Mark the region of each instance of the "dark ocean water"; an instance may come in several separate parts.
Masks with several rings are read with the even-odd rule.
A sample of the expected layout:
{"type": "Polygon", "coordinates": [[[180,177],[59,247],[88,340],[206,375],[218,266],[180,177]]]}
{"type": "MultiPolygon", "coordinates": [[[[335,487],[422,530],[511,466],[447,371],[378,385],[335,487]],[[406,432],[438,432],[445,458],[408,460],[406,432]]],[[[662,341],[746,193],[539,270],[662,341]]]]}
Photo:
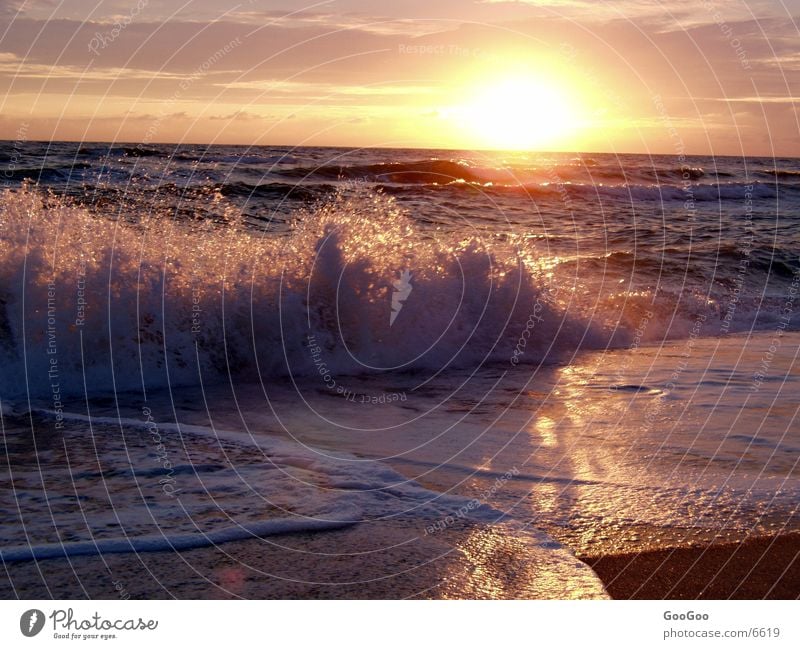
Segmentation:
{"type": "Polygon", "coordinates": [[[7,471],[17,488],[0,509],[23,522],[3,528],[8,560],[59,554],[52,538],[77,543],[63,552],[127,551],[122,532],[162,547],[152,534],[166,530],[185,547],[196,546],[195,525],[223,540],[289,529],[322,529],[398,516],[419,516],[432,526],[479,498],[468,516],[487,524],[507,515],[539,530],[531,541],[554,575],[571,567],[545,534],[579,545],[602,531],[649,528],[744,531],[786,525],[796,517],[798,448],[796,412],[800,268],[800,160],[788,159],[270,147],[5,143],[0,148],[6,188],[0,207],[0,396],[8,423],[7,471]],[[19,415],[34,412],[29,433],[19,415]],[[105,538],[102,551],[86,541],[105,538]],[[64,505],[54,516],[50,498],[64,505]]]}

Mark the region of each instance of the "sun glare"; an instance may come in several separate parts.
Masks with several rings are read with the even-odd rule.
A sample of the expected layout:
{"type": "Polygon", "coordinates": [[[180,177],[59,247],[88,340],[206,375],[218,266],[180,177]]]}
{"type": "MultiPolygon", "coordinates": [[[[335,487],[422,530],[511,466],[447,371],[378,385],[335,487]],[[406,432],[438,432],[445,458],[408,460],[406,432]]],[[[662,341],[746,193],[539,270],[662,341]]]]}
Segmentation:
{"type": "Polygon", "coordinates": [[[552,83],[528,77],[507,79],[487,85],[476,91],[455,112],[467,139],[483,147],[502,150],[534,149],[557,145],[564,137],[572,135],[578,124],[577,115],[565,92],[552,83]]]}

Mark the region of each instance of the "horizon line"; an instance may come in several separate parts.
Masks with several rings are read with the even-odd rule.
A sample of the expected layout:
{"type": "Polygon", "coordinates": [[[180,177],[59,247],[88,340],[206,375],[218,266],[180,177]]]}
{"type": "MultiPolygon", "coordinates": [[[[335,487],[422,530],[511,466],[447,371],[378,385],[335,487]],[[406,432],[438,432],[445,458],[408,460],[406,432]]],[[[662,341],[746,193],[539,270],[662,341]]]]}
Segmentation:
{"type": "Polygon", "coordinates": [[[800,159],[800,155],[758,154],[732,154],[657,152],[650,151],[644,152],[626,151],[622,152],[612,151],[553,150],[521,149],[461,148],[428,146],[379,146],[335,145],[281,144],[277,143],[267,144],[252,144],[192,141],[171,142],[167,141],[146,143],[121,140],[61,139],[26,139],[22,141],[0,137],[0,142],[15,144],[23,143],[51,144],[56,143],[126,145],[137,147],[160,146],[178,146],[235,147],[258,148],[281,147],[296,149],[306,148],[329,149],[374,150],[412,150],[516,154],[523,153],[548,154],[612,155],[621,156],[639,155],[644,156],[698,157],[733,158],[800,159]]]}

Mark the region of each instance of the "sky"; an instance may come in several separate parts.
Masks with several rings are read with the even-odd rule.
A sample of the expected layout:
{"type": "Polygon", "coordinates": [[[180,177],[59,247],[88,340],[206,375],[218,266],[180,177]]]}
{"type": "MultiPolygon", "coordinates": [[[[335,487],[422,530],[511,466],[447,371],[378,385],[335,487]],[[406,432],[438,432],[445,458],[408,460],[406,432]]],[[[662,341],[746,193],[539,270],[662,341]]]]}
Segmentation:
{"type": "Polygon", "coordinates": [[[743,155],[800,156],[800,20],[800,0],[618,0],[240,0],[0,0],[0,139],[202,143],[517,149],[743,155]]]}

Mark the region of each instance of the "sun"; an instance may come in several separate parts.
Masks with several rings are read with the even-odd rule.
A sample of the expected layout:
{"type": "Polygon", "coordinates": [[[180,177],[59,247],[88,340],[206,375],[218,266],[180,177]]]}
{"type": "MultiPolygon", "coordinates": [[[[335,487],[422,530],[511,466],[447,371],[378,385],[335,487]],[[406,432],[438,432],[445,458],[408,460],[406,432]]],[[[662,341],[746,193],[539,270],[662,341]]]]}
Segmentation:
{"type": "Polygon", "coordinates": [[[540,149],[555,146],[567,136],[571,135],[578,127],[577,113],[567,92],[550,81],[529,76],[508,78],[490,83],[474,90],[464,103],[454,111],[466,140],[486,148],[502,150],[540,149]]]}

